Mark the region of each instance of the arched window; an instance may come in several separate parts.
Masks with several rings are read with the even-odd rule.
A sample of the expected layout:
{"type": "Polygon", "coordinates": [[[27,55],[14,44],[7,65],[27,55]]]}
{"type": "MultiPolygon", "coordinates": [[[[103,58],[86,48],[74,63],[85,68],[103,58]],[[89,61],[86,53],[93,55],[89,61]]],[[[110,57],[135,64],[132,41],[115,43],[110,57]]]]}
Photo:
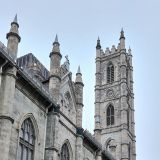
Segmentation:
{"type": "Polygon", "coordinates": [[[115,124],[114,123],[114,107],[110,104],[107,109],[107,126],[115,124]]]}
{"type": "Polygon", "coordinates": [[[111,83],[114,82],[114,67],[112,63],[110,62],[107,68],[107,83],[111,83]]]}
{"type": "Polygon", "coordinates": [[[27,118],[22,124],[20,132],[19,143],[18,153],[18,157],[17,160],[33,160],[34,147],[35,143],[35,135],[34,128],[32,122],[30,118],[27,118]]]}
{"type": "Polygon", "coordinates": [[[61,160],[69,160],[70,159],[69,150],[67,144],[65,144],[67,143],[63,144],[61,151],[61,160]]]}
{"type": "Polygon", "coordinates": [[[128,160],[132,159],[131,158],[131,143],[129,143],[128,148],[128,160]]]}

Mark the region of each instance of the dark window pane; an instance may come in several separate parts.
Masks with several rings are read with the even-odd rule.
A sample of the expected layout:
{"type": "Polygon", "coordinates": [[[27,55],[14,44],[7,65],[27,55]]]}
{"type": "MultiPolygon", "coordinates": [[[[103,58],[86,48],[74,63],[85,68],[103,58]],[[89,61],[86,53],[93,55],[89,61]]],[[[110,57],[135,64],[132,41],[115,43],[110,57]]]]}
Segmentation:
{"type": "Polygon", "coordinates": [[[114,109],[112,105],[111,107],[111,115],[115,116],[114,115],[114,109]]]}
{"type": "Polygon", "coordinates": [[[111,105],[109,105],[107,109],[107,125],[113,125],[114,123],[114,107],[111,105]]]}
{"type": "Polygon", "coordinates": [[[107,117],[107,125],[110,125],[110,117],[107,117]]]}
{"type": "Polygon", "coordinates": [[[20,138],[19,142],[20,140],[18,151],[18,155],[17,160],[33,160],[33,153],[34,145],[35,137],[33,125],[30,119],[28,119],[30,118],[26,119],[23,123],[21,127],[20,135],[19,139],[20,138]]]}
{"type": "Polygon", "coordinates": [[[111,116],[111,125],[115,124],[114,123],[114,116],[111,116]]]}
{"type": "Polygon", "coordinates": [[[67,144],[65,144],[62,146],[61,153],[61,160],[69,160],[70,156],[69,155],[69,150],[67,144]]]}
{"type": "Polygon", "coordinates": [[[114,67],[112,63],[110,63],[107,68],[107,83],[110,83],[114,81],[114,67]]]}
{"type": "Polygon", "coordinates": [[[110,116],[110,105],[107,110],[107,116],[110,116]]]}

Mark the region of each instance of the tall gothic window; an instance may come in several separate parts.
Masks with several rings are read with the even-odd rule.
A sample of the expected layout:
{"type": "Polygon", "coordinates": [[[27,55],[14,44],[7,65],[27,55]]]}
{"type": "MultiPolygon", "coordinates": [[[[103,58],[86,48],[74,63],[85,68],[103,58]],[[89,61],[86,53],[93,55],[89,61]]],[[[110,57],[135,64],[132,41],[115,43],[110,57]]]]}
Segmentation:
{"type": "Polygon", "coordinates": [[[62,146],[61,153],[61,160],[69,160],[70,159],[69,150],[67,144],[66,143],[62,146]]]}
{"type": "Polygon", "coordinates": [[[128,160],[132,159],[131,158],[131,144],[129,142],[128,149],[128,160]]]}
{"type": "Polygon", "coordinates": [[[107,68],[107,83],[111,83],[114,82],[114,67],[112,63],[109,63],[108,67],[107,68]]]}
{"type": "Polygon", "coordinates": [[[33,125],[30,118],[29,118],[27,119],[23,122],[23,123],[21,127],[19,141],[18,156],[17,160],[31,160],[35,159],[33,157],[34,150],[35,140],[35,134],[33,125]]]}
{"type": "Polygon", "coordinates": [[[114,123],[114,107],[110,104],[107,109],[107,126],[115,124],[114,123]]]}

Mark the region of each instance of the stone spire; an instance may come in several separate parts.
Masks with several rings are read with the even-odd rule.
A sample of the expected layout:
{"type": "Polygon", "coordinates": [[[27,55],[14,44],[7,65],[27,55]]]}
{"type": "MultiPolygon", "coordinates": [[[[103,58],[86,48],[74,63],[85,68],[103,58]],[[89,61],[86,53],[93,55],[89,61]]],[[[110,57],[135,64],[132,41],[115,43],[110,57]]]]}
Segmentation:
{"type": "Polygon", "coordinates": [[[56,102],[58,106],[52,111],[50,111],[50,114],[48,114],[47,122],[46,141],[47,150],[45,152],[45,158],[43,159],[58,159],[58,154],[57,149],[59,146],[58,140],[60,140],[56,137],[59,137],[59,117],[60,119],[59,110],[60,108],[58,103],[59,103],[60,90],[61,80],[61,76],[60,72],[61,68],[61,61],[62,55],[61,55],[59,47],[60,45],[58,41],[58,37],[56,34],[55,40],[53,43],[53,48],[51,53],[50,54],[50,68],[49,87],[49,91],[52,96],[54,101],[56,102]],[[48,149],[50,150],[48,153],[48,149]],[[54,128],[56,129],[53,129],[54,128]]]}
{"type": "Polygon", "coordinates": [[[60,52],[60,47],[59,47],[60,45],[58,41],[58,37],[56,34],[55,41],[53,43],[53,48],[51,53],[50,54],[50,72],[49,87],[50,92],[54,98],[54,99],[57,103],[59,99],[61,78],[60,73],[61,60],[62,56],[60,52]]]}
{"type": "Polygon", "coordinates": [[[15,59],[17,58],[18,46],[19,41],[20,43],[21,37],[19,35],[19,29],[18,31],[19,25],[17,19],[17,14],[16,14],[14,19],[12,23],[11,21],[11,27],[9,33],[7,33],[6,37],[8,41],[7,46],[9,52],[14,59],[15,59]]]}
{"type": "Polygon", "coordinates": [[[16,14],[14,19],[13,22],[18,24],[17,18],[17,14],[16,14]]]}
{"type": "Polygon", "coordinates": [[[75,83],[82,83],[83,84],[81,71],[80,66],[78,66],[78,70],[77,70],[75,83]]]}
{"type": "Polygon", "coordinates": [[[98,37],[97,42],[96,49],[101,49],[100,40],[98,35],[98,37]]]}
{"type": "Polygon", "coordinates": [[[81,74],[80,65],[78,67],[77,74],[81,74]]]}
{"type": "Polygon", "coordinates": [[[60,53],[60,46],[59,48],[60,44],[58,41],[58,37],[56,33],[55,41],[53,43],[53,47],[52,52],[56,52],[60,53]]]}
{"type": "Polygon", "coordinates": [[[57,33],[55,39],[54,43],[58,43],[59,44],[58,40],[58,36],[57,33]]]}
{"type": "Polygon", "coordinates": [[[121,50],[125,49],[125,38],[123,29],[122,27],[120,34],[120,39],[119,37],[120,43],[120,48],[121,50]]]}
{"type": "Polygon", "coordinates": [[[76,106],[77,111],[77,115],[76,120],[77,118],[76,122],[77,120],[77,126],[78,128],[82,128],[82,122],[83,106],[83,89],[84,85],[82,80],[82,76],[80,68],[80,66],[78,66],[78,69],[76,75],[75,84],[76,96],[76,100],[77,108],[76,106]]]}
{"type": "Polygon", "coordinates": [[[123,38],[125,39],[124,32],[123,28],[122,27],[120,34],[120,39],[123,38]]]}

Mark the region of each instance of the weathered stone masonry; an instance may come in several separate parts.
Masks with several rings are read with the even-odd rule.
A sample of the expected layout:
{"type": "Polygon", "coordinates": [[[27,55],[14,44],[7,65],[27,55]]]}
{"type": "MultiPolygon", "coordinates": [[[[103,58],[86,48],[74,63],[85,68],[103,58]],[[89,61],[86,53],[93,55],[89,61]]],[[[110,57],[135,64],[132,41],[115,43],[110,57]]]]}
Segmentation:
{"type": "Polygon", "coordinates": [[[119,49],[112,48],[111,53],[108,49],[106,56],[101,49],[100,40],[97,41],[96,65],[95,112],[95,131],[94,135],[83,129],[82,125],[83,107],[83,88],[84,86],[79,65],[75,81],[72,80],[72,74],[69,68],[70,63],[67,55],[66,60],[62,65],[62,54],[60,50],[60,45],[57,34],[53,43],[53,47],[49,55],[50,59],[50,71],[48,71],[32,53],[27,54],[17,59],[18,49],[18,45],[21,39],[19,32],[19,26],[16,15],[11,25],[11,28],[6,37],[8,41],[7,46],[0,42],[0,154],[0,160],[57,160],[111,160],[118,159],[135,160],[135,146],[134,123],[133,90],[133,85],[132,70],[133,72],[131,50],[126,54],[124,33],[121,32],[120,44],[119,49]],[[115,123],[113,126],[106,126],[106,107],[111,103],[115,108],[115,113],[114,117],[115,123]],[[106,66],[109,61],[113,62],[115,69],[114,78],[114,83],[107,84],[107,71],[106,66]]]}

